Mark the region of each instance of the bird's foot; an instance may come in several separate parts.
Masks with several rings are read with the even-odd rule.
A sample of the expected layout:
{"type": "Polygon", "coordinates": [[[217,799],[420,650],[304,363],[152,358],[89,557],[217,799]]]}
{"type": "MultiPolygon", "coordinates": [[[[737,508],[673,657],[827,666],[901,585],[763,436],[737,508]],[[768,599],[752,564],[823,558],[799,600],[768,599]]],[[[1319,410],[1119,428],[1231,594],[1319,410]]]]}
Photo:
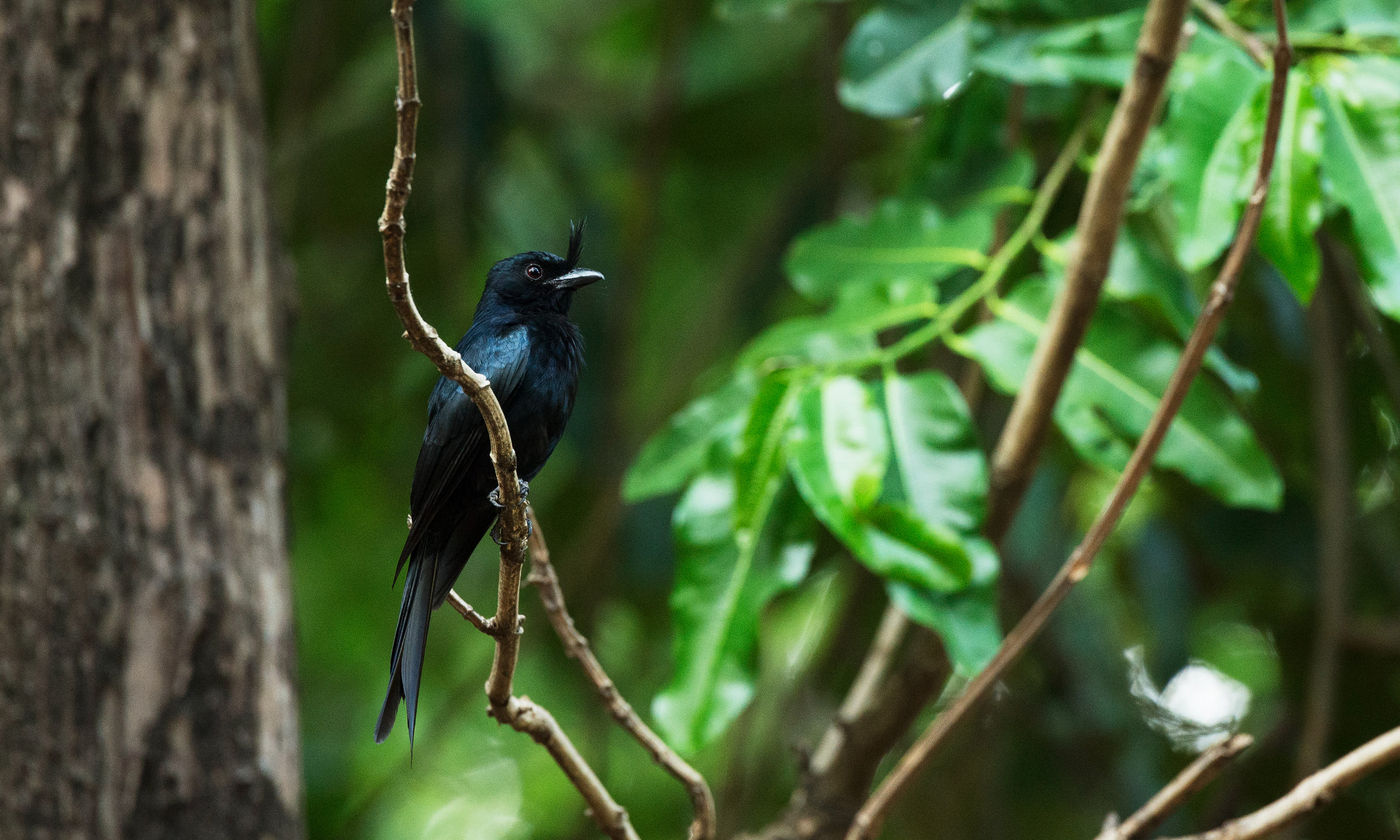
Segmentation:
{"type": "MultiPolygon", "coordinates": [[[[503,508],[503,503],[500,497],[500,486],[492,489],[488,495],[488,499],[491,504],[498,508],[503,508]]],[[[529,483],[523,480],[517,479],[518,483],[518,491],[520,495],[522,503],[528,503],[529,499],[529,483]]]]}
{"type": "MultiPolygon", "coordinates": [[[[502,524],[499,516],[490,531],[489,535],[493,542],[498,546],[503,546],[507,543],[502,532],[502,524]]],[[[532,536],[533,530],[533,521],[528,517],[525,518],[525,540],[528,540],[532,536]]]]}

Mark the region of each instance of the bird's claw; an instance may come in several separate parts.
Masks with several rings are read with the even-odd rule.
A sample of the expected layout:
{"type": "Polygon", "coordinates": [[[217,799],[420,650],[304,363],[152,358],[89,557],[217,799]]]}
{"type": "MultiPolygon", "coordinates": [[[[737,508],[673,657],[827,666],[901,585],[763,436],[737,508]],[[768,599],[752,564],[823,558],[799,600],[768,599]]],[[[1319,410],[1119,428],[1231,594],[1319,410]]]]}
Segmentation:
{"type": "MultiPolygon", "coordinates": [[[[499,516],[488,534],[492,540],[498,547],[506,545],[507,541],[504,538],[501,530],[502,526],[501,520],[499,516]]],[[[525,540],[528,541],[533,532],[533,522],[528,516],[525,520],[525,540]]]]}
{"type": "MultiPolygon", "coordinates": [[[[504,505],[500,497],[500,486],[492,489],[488,495],[488,499],[491,504],[498,508],[503,508],[504,505]]],[[[518,485],[518,490],[522,503],[528,503],[529,497],[529,483],[523,480],[517,479],[518,485]]]]}

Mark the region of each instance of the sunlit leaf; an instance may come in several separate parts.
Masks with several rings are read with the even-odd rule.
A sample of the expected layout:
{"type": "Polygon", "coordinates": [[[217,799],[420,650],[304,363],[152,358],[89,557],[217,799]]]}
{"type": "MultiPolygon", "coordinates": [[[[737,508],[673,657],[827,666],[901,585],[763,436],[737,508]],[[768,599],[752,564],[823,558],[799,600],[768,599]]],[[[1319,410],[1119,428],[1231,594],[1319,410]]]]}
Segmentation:
{"type": "Polygon", "coordinates": [[[1323,148],[1323,184],[1330,200],[1347,208],[1363,260],[1365,278],[1378,307],[1392,318],[1400,319],[1400,60],[1375,57],[1346,58],[1322,57],[1315,71],[1321,85],[1319,97],[1325,117],[1323,148]]]}
{"type": "Polygon", "coordinates": [[[958,13],[961,5],[947,0],[926,0],[902,3],[892,2],[876,6],[858,21],[845,45],[842,77],[838,90],[843,104],[875,117],[904,117],[924,105],[941,101],[968,76],[968,18],[958,13]]]}
{"type": "Polygon", "coordinates": [[[842,376],[831,381],[819,391],[813,390],[804,395],[789,445],[789,465],[803,498],[826,527],[865,565],[884,578],[906,581],[920,588],[948,591],[965,587],[971,575],[969,556],[957,534],[945,525],[919,520],[904,502],[879,500],[889,455],[884,422],[868,387],[856,380],[842,376]]]}
{"type": "Polygon", "coordinates": [[[915,279],[936,280],[966,266],[981,267],[986,263],[985,251],[990,243],[996,208],[981,205],[949,218],[928,201],[891,199],[881,204],[870,218],[848,218],[812,229],[797,239],[787,257],[786,267],[795,287],[806,297],[819,301],[831,300],[842,286],[915,279]]]}
{"type": "MultiPolygon", "coordinates": [[[[1055,409],[1056,424],[1082,458],[1115,471],[1124,468],[1131,446],[1146,428],[1179,358],[1180,348],[1160,338],[1115,306],[1105,305],[1097,312],[1055,409]]],[[[1231,505],[1274,509],[1281,502],[1282,484],[1273,464],[1215,383],[1200,377],[1193,384],[1157,455],[1158,464],[1175,470],[1231,505]]],[[[957,348],[977,359],[997,389],[1014,393],[1024,379],[1036,338],[1042,333],[1055,291],[1048,282],[1034,280],[1024,282],[996,307],[998,320],[976,327],[956,343],[957,348]]]]}

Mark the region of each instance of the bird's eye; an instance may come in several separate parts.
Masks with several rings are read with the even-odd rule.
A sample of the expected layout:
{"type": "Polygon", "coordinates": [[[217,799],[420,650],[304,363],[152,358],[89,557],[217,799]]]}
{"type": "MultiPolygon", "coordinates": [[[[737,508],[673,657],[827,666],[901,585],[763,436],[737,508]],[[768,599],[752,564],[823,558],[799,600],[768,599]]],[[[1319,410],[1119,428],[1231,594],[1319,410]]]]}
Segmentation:
{"type": "Polygon", "coordinates": [[[536,264],[531,264],[526,267],[525,272],[527,277],[532,280],[538,280],[542,277],[544,272],[540,265],[536,264]]]}

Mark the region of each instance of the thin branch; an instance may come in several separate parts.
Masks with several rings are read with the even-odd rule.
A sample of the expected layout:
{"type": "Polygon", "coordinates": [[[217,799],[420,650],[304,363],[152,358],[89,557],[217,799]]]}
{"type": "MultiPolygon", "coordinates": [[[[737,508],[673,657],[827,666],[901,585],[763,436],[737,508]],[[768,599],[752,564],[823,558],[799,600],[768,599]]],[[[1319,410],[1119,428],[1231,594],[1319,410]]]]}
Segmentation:
{"type": "Polygon", "coordinates": [[[1106,827],[1095,840],[1136,840],[1155,828],[1192,795],[1203,788],[1219,775],[1226,765],[1253,743],[1253,738],[1246,734],[1236,734],[1217,743],[1203,752],[1135,813],[1116,827],[1106,827]]]}
{"type": "MultiPolygon", "coordinates": [[[[395,27],[398,73],[396,104],[397,132],[393,163],[386,188],[386,203],[379,222],[385,262],[387,292],[411,345],[432,361],[442,375],[458,383],[481,411],[490,442],[501,502],[501,566],[495,622],[497,627],[517,627],[519,588],[527,535],[524,502],[517,476],[515,455],[505,417],[487,379],[471,369],[422,317],[413,299],[404,260],[405,208],[410,194],[415,155],[417,117],[421,104],[418,96],[412,27],[413,0],[393,0],[391,11],[395,27]]],[[[487,686],[488,698],[494,708],[504,705],[510,697],[512,680],[518,653],[518,633],[498,634],[496,652],[487,686]]]]}
{"type": "MultiPolygon", "coordinates": [[[[1284,0],[1273,0],[1279,38],[1274,57],[1274,69],[1262,151],[1257,178],[1234,241],[1163,396],[1115,488],[1081,542],[1034,605],[1008,635],[990,663],[968,685],[962,693],[939,715],[857,814],[847,840],[867,840],[876,836],[892,804],[907,788],[951,730],[983,698],[1041,630],[1072,588],[1088,574],[1091,564],[1143,480],[1211,344],[1233,296],[1243,263],[1255,240],[1273,166],[1292,54],[1287,36],[1284,0]]],[[[1147,31],[1164,13],[1150,10],[1143,40],[1149,40],[1147,31]]]]}
{"type": "Polygon", "coordinates": [[[1297,777],[1305,776],[1323,766],[1334,712],[1341,649],[1347,618],[1347,595],[1350,573],[1351,529],[1350,434],[1346,408],[1346,367],[1339,316],[1337,279],[1329,263],[1324,263],[1322,278],[1311,305],[1312,397],[1314,445],[1317,460],[1318,576],[1317,621],[1303,722],[1300,732],[1296,768],[1297,777]]]}
{"type": "Polygon", "coordinates": [[[1228,38],[1236,42],[1261,67],[1269,67],[1269,49],[1262,40],[1230,18],[1225,9],[1213,0],[1192,0],[1192,5],[1218,30],[1228,38]]]}
{"type": "Polygon", "coordinates": [[[567,654],[577,661],[618,724],[648,751],[654,761],[679,781],[686,789],[695,810],[689,833],[690,840],[712,840],[718,830],[714,798],[703,776],[679,756],[653,731],[640,718],[618,690],[593,653],[587,639],[578,631],[566,605],[558,577],[550,561],[549,550],[538,522],[530,509],[529,514],[533,529],[530,553],[532,562],[528,582],[536,586],[546,613],[567,654]]]}
{"type": "Polygon", "coordinates": [[[494,618],[484,616],[464,600],[453,590],[449,590],[448,603],[465,619],[474,625],[482,632],[495,638],[500,634],[494,618]]]}
{"type": "Polygon", "coordinates": [[[1133,172],[1158,108],[1169,72],[1177,55],[1188,0],[1152,0],[1138,42],[1134,68],[1113,113],[1080,210],[1074,251],[1067,269],[1065,283],[1056,300],[1030,362],[1024,385],[1018,394],[992,458],[987,531],[1004,533],[1032,476],[1056,402],[1097,304],[1110,264],[1133,172]]]}
{"type": "Polygon", "coordinates": [[[459,384],[481,412],[490,441],[500,503],[500,567],[496,616],[487,620],[454,595],[453,606],[480,629],[492,635],[497,645],[486,687],[490,716],[528,735],[546,748],[584,798],[593,821],[613,840],[638,840],[624,809],[617,804],[548,711],[524,697],[512,697],[512,681],[518,658],[520,633],[519,594],[527,540],[526,506],[517,474],[516,458],[505,417],[487,379],[471,369],[422,317],[413,299],[404,262],[404,212],[410,192],[415,158],[416,125],[419,108],[412,28],[413,0],[392,0],[391,15],[394,21],[398,71],[396,106],[397,132],[393,163],[386,188],[386,205],[379,221],[385,261],[387,292],[412,346],[431,360],[441,373],[459,384]]]}
{"type": "Polygon", "coordinates": [[[638,840],[638,836],[632,826],[626,810],[616,802],[550,713],[527,697],[509,697],[506,704],[492,711],[493,717],[519,731],[529,735],[535,741],[545,747],[587,802],[589,815],[604,833],[615,840],[638,840]]]}
{"type": "Polygon", "coordinates": [[[1337,761],[1299,782],[1288,794],[1251,814],[1231,820],[1210,831],[1176,838],[1172,840],[1251,840],[1269,835],[1332,801],[1340,791],[1385,765],[1400,758],[1400,726],[1360,746],[1337,761]]]}

